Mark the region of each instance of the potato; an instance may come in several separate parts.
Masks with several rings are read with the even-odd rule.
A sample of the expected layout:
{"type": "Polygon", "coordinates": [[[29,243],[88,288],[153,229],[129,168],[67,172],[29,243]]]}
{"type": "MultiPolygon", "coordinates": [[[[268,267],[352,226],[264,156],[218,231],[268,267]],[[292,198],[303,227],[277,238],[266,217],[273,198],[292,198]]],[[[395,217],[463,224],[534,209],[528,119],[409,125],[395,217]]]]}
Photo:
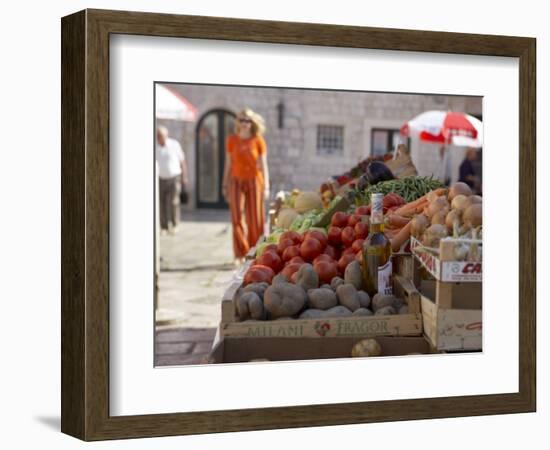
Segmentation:
{"type": "Polygon", "coordinates": [[[255,292],[262,299],[265,292],[265,291],[269,286],[270,285],[266,282],[262,282],[258,283],[252,283],[243,288],[243,292],[255,292]]]}
{"type": "Polygon", "coordinates": [[[369,357],[380,356],[382,353],[380,344],[374,339],[365,339],[358,342],[352,347],[351,356],[354,357],[369,357]]]}
{"type": "Polygon", "coordinates": [[[313,308],[322,310],[326,310],[331,308],[337,305],[338,301],[335,293],[332,289],[328,288],[319,288],[317,289],[310,289],[308,292],[308,305],[313,308]]]}
{"type": "Polygon", "coordinates": [[[354,316],[372,316],[373,314],[373,312],[367,308],[361,307],[357,309],[351,314],[354,316]]]}
{"type": "Polygon", "coordinates": [[[281,282],[289,282],[289,280],[283,273],[279,273],[272,279],[272,283],[270,284],[274,285],[277,284],[281,282]]]}
{"type": "Polygon", "coordinates": [[[392,306],[385,306],[375,311],[374,315],[393,315],[397,314],[397,313],[396,309],[392,306]]]}
{"type": "Polygon", "coordinates": [[[363,279],[362,274],[361,267],[358,261],[354,261],[346,266],[344,275],[344,279],[345,283],[352,284],[358,290],[363,287],[363,279]]]}
{"type": "Polygon", "coordinates": [[[409,309],[407,305],[403,305],[398,311],[398,314],[409,314],[409,309]]]}
{"type": "Polygon", "coordinates": [[[383,307],[389,306],[393,306],[395,301],[396,301],[396,297],[392,295],[387,295],[378,293],[376,294],[375,294],[372,300],[372,308],[374,312],[383,307]]]}
{"type": "Polygon", "coordinates": [[[324,317],[324,311],[317,309],[307,309],[300,314],[299,318],[302,319],[315,319],[324,317]]]}
{"type": "Polygon", "coordinates": [[[310,289],[318,288],[319,284],[319,279],[318,275],[311,264],[305,263],[300,268],[297,273],[296,280],[296,285],[299,286],[306,292],[310,289]]]}
{"type": "Polygon", "coordinates": [[[242,321],[250,317],[250,312],[248,306],[248,300],[247,296],[254,295],[257,297],[259,296],[253,292],[248,293],[242,293],[238,295],[235,302],[236,306],[237,314],[242,321]]]}
{"type": "Polygon", "coordinates": [[[264,304],[265,308],[273,319],[286,316],[294,316],[302,310],[307,300],[306,292],[299,286],[289,283],[281,282],[277,284],[270,286],[266,291],[264,295],[264,304]]]}
{"type": "Polygon", "coordinates": [[[361,307],[355,286],[352,284],[347,283],[339,286],[336,291],[339,303],[347,308],[352,311],[354,311],[361,307]]]}
{"type": "MultiPolygon", "coordinates": [[[[248,308],[251,318],[257,320],[265,320],[266,316],[266,313],[262,299],[256,294],[255,296],[251,296],[248,301],[248,308]]],[[[255,294],[254,292],[250,294],[255,294]]]]}
{"type": "Polygon", "coordinates": [[[340,317],[350,316],[352,315],[352,311],[345,307],[340,305],[339,305],[323,312],[323,316],[321,316],[325,318],[340,317]]]}
{"type": "Polygon", "coordinates": [[[361,308],[368,308],[370,304],[371,300],[370,297],[367,292],[363,291],[358,291],[357,294],[358,298],[361,308]]]}
{"type": "Polygon", "coordinates": [[[340,285],[345,283],[345,281],[340,277],[334,277],[331,281],[331,286],[334,291],[336,291],[337,287],[340,285]]]}
{"type": "Polygon", "coordinates": [[[264,306],[261,298],[257,293],[252,291],[246,292],[243,291],[237,298],[236,302],[237,310],[238,315],[241,320],[245,320],[251,318],[255,320],[265,320],[265,315],[264,306]]]}
{"type": "Polygon", "coordinates": [[[403,306],[406,304],[404,299],[397,297],[395,297],[395,299],[392,305],[396,310],[397,311],[403,306]]]}

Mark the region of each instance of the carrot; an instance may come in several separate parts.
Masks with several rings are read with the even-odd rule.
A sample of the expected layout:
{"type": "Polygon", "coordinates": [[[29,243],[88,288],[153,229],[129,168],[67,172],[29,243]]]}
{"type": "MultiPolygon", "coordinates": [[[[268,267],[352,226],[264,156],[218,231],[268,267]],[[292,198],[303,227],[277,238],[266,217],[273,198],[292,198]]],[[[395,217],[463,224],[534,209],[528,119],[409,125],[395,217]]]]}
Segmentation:
{"type": "Polygon", "coordinates": [[[406,241],[410,238],[411,228],[412,222],[408,222],[393,238],[389,238],[392,246],[392,251],[397,252],[406,241]]]}
{"type": "Polygon", "coordinates": [[[407,224],[411,219],[406,217],[401,216],[396,214],[390,214],[385,217],[385,225],[389,228],[401,228],[407,224]]]}
{"type": "Polygon", "coordinates": [[[396,230],[385,230],[384,233],[386,236],[390,241],[397,235],[400,230],[398,229],[394,229],[396,230]]]}
{"type": "Polygon", "coordinates": [[[428,205],[428,200],[422,197],[414,201],[406,204],[394,211],[394,214],[401,216],[410,216],[416,213],[419,208],[423,208],[428,205]]]}
{"type": "Polygon", "coordinates": [[[416,212],[421,205],[426,206],[428,202],[428,195],[431,192],[435,193],[435,195],[439,196],[446,195],[448,189],[444,188],[438,188],[433,190],[419,198],[402,206],[393,212],[396,214],[405,216],[406,215],[416,212]]]}

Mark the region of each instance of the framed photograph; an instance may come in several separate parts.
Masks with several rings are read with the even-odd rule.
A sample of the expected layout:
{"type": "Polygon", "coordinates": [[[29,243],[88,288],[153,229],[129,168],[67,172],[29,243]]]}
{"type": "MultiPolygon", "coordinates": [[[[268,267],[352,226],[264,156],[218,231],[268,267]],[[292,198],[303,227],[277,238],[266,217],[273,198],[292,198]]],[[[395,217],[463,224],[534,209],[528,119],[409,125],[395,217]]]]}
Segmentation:
{"type": "Polygon", "coordinates": [[[528,412],[536,410],[536,64],[536,40],[531,38],[85,9],[62,20],[62,431],[85,441],[528,412]]]}

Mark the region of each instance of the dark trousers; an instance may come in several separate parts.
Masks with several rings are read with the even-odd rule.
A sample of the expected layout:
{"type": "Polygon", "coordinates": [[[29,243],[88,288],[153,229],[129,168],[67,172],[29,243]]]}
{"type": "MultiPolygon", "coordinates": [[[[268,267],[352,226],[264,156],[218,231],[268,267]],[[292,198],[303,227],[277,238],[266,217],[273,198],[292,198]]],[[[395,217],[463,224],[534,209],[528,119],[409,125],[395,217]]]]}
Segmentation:
{"type": "Polygon", "coordinates": [[[168,229],[171,222],[173,226],[178,225],[180,212],[179,210],[180,202],[181,176],[165,179],[159,178],[159,207],[160,223],[161,229],[168,229]]]}

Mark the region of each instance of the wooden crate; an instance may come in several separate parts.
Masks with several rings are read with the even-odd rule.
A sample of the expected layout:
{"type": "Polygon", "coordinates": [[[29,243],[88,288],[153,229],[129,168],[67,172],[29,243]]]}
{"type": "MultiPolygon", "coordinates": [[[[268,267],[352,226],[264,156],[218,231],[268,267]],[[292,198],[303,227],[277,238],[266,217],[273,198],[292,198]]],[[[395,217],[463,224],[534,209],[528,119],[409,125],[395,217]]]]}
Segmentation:
{"type": "Polygon", "coordinates": [[[417,336],[422,334],[422,317],[420,311],[420,295],[411,282],[397,274],[394,278],[394,291],[397,296],[404,299],[409,308],[409,314],[380,316],[352,316],[336,318],[302,319],[295,319],[260,321],[254,320],[238,321],[234,300],[235,295],[241,284],[241,280],[235,280],[225,292],[222,301],[222,320],[220,324],[220,337],[279,338],[319,338],[353,336],[417,336]]]}
{"type": "Polygon", "coordinates": [[[422,281],[420,291],[423,326],[424,334],[434,348],[439,351],[472,350],[482,350],[482,296],[481,283],[448,283],[437,281],[422,281]]]}
{"type": "MultiPolygon", "coordinates": [[[[343,337],[331,339],[299,338],[293,340],[289,346],[289,340],[284,338],[274,338],[270,339],[237,337],[225,337],[214,346],[208,358],[208,363],[240,363],[255,360],[281,361],[344,358],[350,357],[352,347],[363,338],[359,337],[343,337]]],[[[382,356],[398,356],[410,354],[425,354],[432,353],[431,347],[423,336],[417,337],[375,337],[382,349],[382,356]]]]}
{"type": "Polygon", "coordinates": [[[412,254],[408,253],[396,253],[392,255],[392,261],[393,273],[402,276],[408,280],[412,280],[414,276],[414,258],[412,254]]]}

